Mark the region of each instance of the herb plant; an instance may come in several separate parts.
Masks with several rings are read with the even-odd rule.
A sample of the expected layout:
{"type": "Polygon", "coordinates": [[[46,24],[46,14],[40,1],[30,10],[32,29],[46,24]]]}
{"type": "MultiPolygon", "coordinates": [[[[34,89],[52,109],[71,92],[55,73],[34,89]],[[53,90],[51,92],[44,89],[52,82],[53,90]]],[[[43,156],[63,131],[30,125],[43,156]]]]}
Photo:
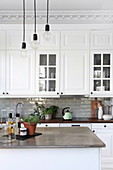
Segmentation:
{"type": "Polygon", "coordinates": [[[31,122],[38,123],[39,121],[39,117],[37,115],[33,114],[28,114],[28,116],[23,119],[24,122],[28,122],[29,126],[31,122]]]}
{"type": "Polygon", "coordinates": [[[43,114],[52,114],[57,113],[59,107],[54,105],[50,106],[50,107],[45,109],[43,112],[43,114]]]}

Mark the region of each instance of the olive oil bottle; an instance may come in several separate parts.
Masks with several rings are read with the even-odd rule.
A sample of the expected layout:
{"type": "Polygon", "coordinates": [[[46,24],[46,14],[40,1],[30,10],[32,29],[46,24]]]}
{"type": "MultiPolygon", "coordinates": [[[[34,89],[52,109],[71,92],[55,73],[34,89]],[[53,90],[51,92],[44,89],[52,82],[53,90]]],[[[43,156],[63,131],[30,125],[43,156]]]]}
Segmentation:
{"type": "Polygon", "coordinates": [[[9,113],[8,124],[8,139],[14,139],[15,136],[14,131],[14,122],[12,117],[12,113],[9,113]]]}

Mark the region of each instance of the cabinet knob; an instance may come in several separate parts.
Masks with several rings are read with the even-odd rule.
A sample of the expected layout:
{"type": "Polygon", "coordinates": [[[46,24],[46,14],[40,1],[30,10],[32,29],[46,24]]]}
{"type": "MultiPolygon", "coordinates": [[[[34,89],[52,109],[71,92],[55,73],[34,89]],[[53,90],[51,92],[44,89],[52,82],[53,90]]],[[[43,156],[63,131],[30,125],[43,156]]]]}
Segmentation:
{"type": "Polygon", "coordinates": [[[5,92],[2,93],[5,94],[5,92]]]}
{"type": "Polygon", "coordinates": [[[44,125],[47,127],[48,127],[48,125],[44,125]]]}
{"type": "Polygon", "coordinates": [[[93,92],[90,93],[93,94],[93,92]]]}
{"type": "Polygon", "coordinates": [[[95,132],[95,130],[92,131],[95,132]]]}
{"type": "Polygon", "coordinates": [[[104,127],[107,127],[105,124],[104,127]]]}
{"type": "Polygon", "coordinates": [[[8,92],[5,93],[8,95],[8,92]]]}
{"type": "Polygon", "coordinates": [[[60,93],[63,94],[63,92],[60,93]]]}
{"type": "Polygon", "coordinates": [[[57,94],[58,95],[59,95],[58,91],[57,94]]]}

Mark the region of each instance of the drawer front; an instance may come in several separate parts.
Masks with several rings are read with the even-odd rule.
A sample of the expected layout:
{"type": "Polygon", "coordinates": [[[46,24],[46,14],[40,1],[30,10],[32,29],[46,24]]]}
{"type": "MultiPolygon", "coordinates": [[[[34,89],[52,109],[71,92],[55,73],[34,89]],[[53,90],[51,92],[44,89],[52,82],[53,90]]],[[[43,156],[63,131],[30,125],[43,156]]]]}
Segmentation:
{"type": "Polygon", "coordinates": [[[89,127],[91,130],[91,124],[87,123],[62,123],[61,122],[60,127],[89,127]]]}
{"type": "Polygon", "coordinates": [[[99,129],[102,128],[110,128],[108,129],[113,128],[113,123],[92,123],[92,129],[99,128],[99,129]]]}
{"type": "Polygon", "coordinates": [[[42,124],[37,124],[37,127],[59,127],[59,123],[40,123],[42,124]]]}

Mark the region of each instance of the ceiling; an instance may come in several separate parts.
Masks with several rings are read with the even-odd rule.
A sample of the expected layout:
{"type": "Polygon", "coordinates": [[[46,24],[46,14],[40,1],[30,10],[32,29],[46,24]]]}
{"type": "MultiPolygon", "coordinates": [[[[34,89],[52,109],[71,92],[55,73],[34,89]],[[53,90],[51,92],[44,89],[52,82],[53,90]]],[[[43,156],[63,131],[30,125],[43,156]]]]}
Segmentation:
{"type": "MultiPolygon", "coordinates": [[[[53,11],[65,11],[82,10],[113,10],[113,0],[50,0],[50,10],[53,11]]],[[[22,0],[1,0],[0,3],[0,11],[21,11],[22,9],[22,0]]],[[[37,10],[44,11],[46,10],[46,0],[37,0],[37,10]]],[[[33,8],[33,0],[26,0],[26,10],[31,11],[33,8]]]]}

